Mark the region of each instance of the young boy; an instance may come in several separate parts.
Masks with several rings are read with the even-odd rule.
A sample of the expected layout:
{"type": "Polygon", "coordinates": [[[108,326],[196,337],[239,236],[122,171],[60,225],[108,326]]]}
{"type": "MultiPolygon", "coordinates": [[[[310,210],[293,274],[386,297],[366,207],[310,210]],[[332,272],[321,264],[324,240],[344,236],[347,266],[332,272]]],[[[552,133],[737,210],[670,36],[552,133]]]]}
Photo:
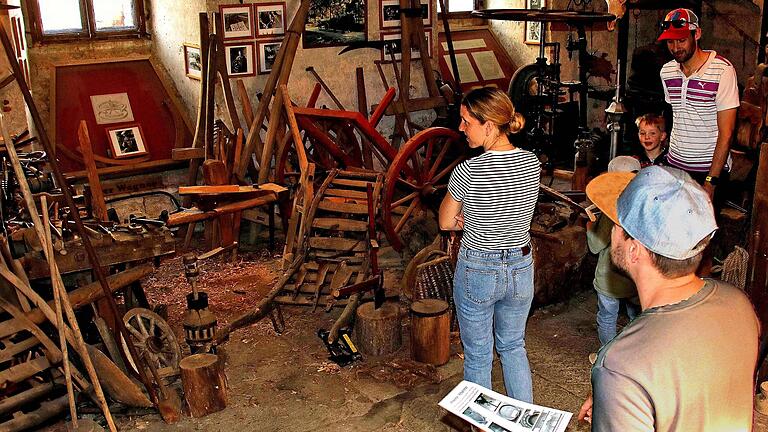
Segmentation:
{"type": "Polygon", "coordinates": [[[665,121],[664,117],[653,113],[647,113],[637,118],[635,122],[638,129],[638,135],[639,141],[643,149],[636,157],[640,162],[642,168],[652,165],[659,165],[664,164],[667,149],[665,141],[667,137],[665,121]]]}
{"type": "MultiPolygon", "coordinates": [[[[618,316],[621,304],[625,304],[627,314],[630,320],[639,314],[639,307],[630,300],[638,296],[634,283],[623,273],[618,270],[611,260],[610,251],[611,231],[614,223],[608,217],[602,215],[595,223],[588,225],[587,234],[588,247],[591,253],[598,254],[598,258],[593,285],[597,293],[597,317],[598,336],[602,347],[616,336],[618,316]]],[[[608,172],[631,172],[640,170],[640,164],[638,160],[630,156],[617,156],[608,165],[608,172]]]]}

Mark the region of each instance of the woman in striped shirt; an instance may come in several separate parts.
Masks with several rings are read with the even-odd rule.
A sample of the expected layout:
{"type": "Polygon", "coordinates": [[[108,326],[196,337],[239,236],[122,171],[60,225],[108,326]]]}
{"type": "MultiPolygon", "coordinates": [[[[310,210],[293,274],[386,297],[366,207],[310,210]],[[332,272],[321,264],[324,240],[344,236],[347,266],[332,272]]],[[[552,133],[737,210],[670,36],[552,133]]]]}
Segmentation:
{"type": "Polygon", "coordinates": [[[515,109],[507,94],[497,88],[481,88],[468,93],[462,102],[460,130],[465,134],[471,148],[483,147],[485,153],[459,164],[454,170],[449,181],[447,194],[440,207],[439,223],[442,230],[464,230],[454,278],[454,298],[464,351],[464,379],[490,388],[494,341],[501,360],[505,386],[508,396],[532,403],[532,381],[524,340],[526,323],[534,294],[534,271],[529,231],[539,191],[540,163],[533,153],[517,148],[510,142],[507,135],[522,130],[525,120],[515,109]]]}

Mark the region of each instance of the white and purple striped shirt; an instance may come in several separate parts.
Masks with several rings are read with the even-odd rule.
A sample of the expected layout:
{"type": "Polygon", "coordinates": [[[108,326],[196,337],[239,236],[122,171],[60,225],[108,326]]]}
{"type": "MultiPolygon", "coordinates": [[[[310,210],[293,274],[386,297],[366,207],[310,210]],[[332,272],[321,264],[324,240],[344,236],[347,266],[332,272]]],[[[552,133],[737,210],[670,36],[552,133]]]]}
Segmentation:
{"type": "MultiPolygon", "coordinates": [[[[669,152],[667,158],[669,164],[688,171],[707,172],[710,168],[718,137],[717,112],[739,107],[739,99],[736,74],[733,66],[728,60],[712,51],[704,51],[709,53],[709,57],[699,70],[687,78],[679,65],[674,59],[663,66],[660,73],[666,100],[673,107],[673,126],[670,136],[669,152]]],[[[730,166],[730,155],[726,165],[730,166]]]]}

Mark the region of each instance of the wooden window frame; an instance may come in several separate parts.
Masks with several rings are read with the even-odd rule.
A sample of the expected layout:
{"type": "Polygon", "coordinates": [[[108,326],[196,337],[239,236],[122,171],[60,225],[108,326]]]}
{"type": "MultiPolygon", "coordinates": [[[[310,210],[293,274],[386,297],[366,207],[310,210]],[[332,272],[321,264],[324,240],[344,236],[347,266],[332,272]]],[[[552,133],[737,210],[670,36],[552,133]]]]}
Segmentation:
{"type": "Polygon", "coordinates": [[[97,30],[93,5],[94,0],[79,0],[83,28],[81,31],[61,32],[44,34],[43,29],[42,18],[38,0],[29,0],[28,7],[29,20],[33,41],[42,43],[51,42],[62,42],[83,40],[147,37],[144,4],[143,0],[133,0],[135,19],[135,27],[123,30],[109,31],[97,30]]]}
{"type": "MultiPolygon", "coordinates": [[[[468,19],[473,18],[471,15],[471,11],[461,11],[457,12],[448,12],[448,19],[468,19]]],[[[473,10],[479,10],[483,8],[484,2],[483,0],[473,0],[474,5],[473,10]]],[[[450,10],[450,0],[443,0],[446,5],[448,10],[450,10]]],[[[438,13],[438,19],[442,19],[444,12],[443,10],[438,13]]],[[[435,3],[439,3],[439,0],[435,3]]]]}

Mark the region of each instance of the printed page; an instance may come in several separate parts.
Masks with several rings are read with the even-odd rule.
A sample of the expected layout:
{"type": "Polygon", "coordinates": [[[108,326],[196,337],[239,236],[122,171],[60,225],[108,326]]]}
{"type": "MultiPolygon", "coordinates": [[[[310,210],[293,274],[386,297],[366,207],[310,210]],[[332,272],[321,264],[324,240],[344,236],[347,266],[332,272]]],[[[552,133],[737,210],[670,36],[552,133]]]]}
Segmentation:
{"type": "Polygon", "coordinates": [[[466,381],[462,381],[446,396],[440,401],[439,405],[485,431],[498,432],[563,432],[569,423],[572,413],[522,402],[487,389],[477,384],[466,381]]]}

